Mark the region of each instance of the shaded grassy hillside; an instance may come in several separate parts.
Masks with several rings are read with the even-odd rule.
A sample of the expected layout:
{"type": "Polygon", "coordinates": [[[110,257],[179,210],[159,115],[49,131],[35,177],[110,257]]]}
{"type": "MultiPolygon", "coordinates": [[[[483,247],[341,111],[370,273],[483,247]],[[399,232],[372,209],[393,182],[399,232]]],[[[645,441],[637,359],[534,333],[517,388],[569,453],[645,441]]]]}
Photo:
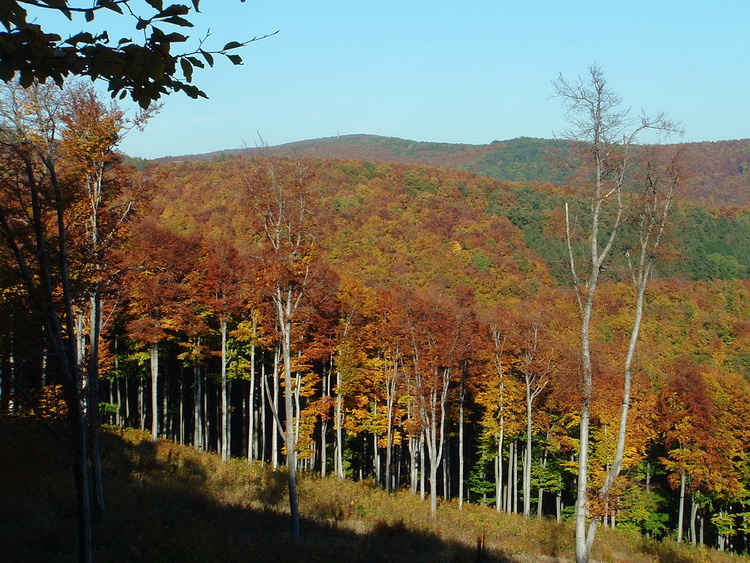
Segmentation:
{"type": "MultiPolygon", "coordinates": [[[[428,503],[404,491],[389,494],[366,483],[304,475],[299,485],[304,539],[296,545],[288,540],[284,474],[236,459],[225,463],[215,454],[201,453],[163,440],[152,444],[146,434],[138,431],[110,428],[103,435],[103,452],[109,513],[96,521],[95,559],[100,562],[317,561],[423,562],[442,561],[477,561],[476,536],[485,533],[486,551],[484,561],[514,562],[569,561],[572,556],[572,525],[546,520],[525,521],[517,515],[498,514],[490,507],[468,505],[460,512],[455,502],[442,502],[436,520],[430,517],[428,503]]],[[[59,436],[33,418],[0,417],[0,540],[4,562],[76,561],[75,500],[69,469],[69,454],[59,436]]],[[[732,562],[741,558],[704,549],[678,547],[671,542],[656,543],[632,534],[602,529],[593,553],[596,560],[627,562],[732,562]]]]}
{"type": "MultiPolygon", "coordinates": [[[[228,155],[244,152],[277,156],[349,159],[420,164],[464,170],[506,181],[562,184],[569,179],[571,171],[567,164],[571,159],[571,142],[524,137],[482,145],[422,142],[370,135],[347,135],[292,143],[277,146],[235,151],[223,151],[206,155],[176,158],[181,160],[197,158],[223,158],[228,155]]],[[[669,150],[679,151],[686,176],[680,195],[682,199],[717,207],[750,207],[750,139],[715,142],[687,143],[664,146],[669,150]]]]}

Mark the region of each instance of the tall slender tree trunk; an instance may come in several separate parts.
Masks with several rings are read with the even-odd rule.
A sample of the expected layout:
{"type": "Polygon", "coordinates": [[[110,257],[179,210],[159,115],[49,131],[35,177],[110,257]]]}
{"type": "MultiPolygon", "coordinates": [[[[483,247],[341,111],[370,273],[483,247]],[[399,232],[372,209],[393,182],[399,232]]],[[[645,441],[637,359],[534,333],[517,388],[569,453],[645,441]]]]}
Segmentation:
{"type": "Polygon", "coordinates": [[[501,415],[500,426],[500,432],[498,438],[498,442],[496,460],[496,478],[495,483],[496,487],[496,510],[499,512],[504,510],[503,497],[503,486],[504,482],[503,469],[503,453],[504,431],[503,417],[501,415]]]}
{"type": "Polygon", "coordinates": [[[418,440],[415,436],[410,436],[408,441],[409,469],[409,481],[410,491],[412,494],[416,494],[418,490],[418,475],[417,471],[418,445],[418,440]]]}
{"type": "Polygon", "coordinates": [[[590,282],[587,304],[583,312],[581,329],[583,374],[581,388],[582,402],[579,441],[578,471],[575,516],[576,542],[576,557],[577,563],[587,563],[596,527],[596,518],[591,520],[592,533],[589,538],[587,534],[588,500],[588,473],[590,422],[590,412],[593,388],[592,369],[589,339],[591,314],[593,309],[594,291],[596,284],[596,276],[592,282],[590,282]]]}
{"type": "Polygon", "coordinates": [[[699,506],[695,499],[694,494],[691,499],[691,511],[690,520],[691,544],[695,545],[698,540],[696,532],[696,518],[699,506]]]}
{"type": "Polygon", "coordinates": [[[213,445],[211,440],[212,428],[215,422],[215,419],[213,415],[213,411],[209,413],[209,407],[210,403],[209,398],[209,394],[213,395],[214,386],[210,384],[208,380],[205,380],[205,384],[203,386],[203,398],[204,412],[203,421],[204,427],[202,447],[204,451],[213,451],[213,445]]]}
{"type": "Polygon", "coordinates": [[[464,420],[465,416],[464,407],[466,386],[465,374],[463,374],[460,382],[459,399],[459,425],[458,448],[458,466],[459,473],[458,477],[459,491],[458,505],[459,509],[463,509],[465,481],[464,469],[464,420]]]}
{"type": "Polygon", "coordinates": [[[229,395],[227,373],[228,356],[227,351],[227,321],[223,317],[220,322],[221,340],[221,411],[222,415],[221,434],[221,455],[223,460],[228,460],[230,456],[230,439],[231,431],[230,426],[229,395]]]}
{"type": "Polygon", "coordinates": [[[380,450],[378,440],[378,436],[376,432],[373,432],[372,436],[373,442],[373,474],[374,480],[377,485],[382,485],[381,476],[381,467],[380,450]]]}
{"type": "Polygon", "coordinates": [[[253,462],[255,455],[255,449],[254,451],[256,430],[255,425],[255,418],[256,414],[255,405],[255,388],[256,384],[255,380],[256,360],[255,344],[256,332],[256,322],[254,318],[253,323],[253,331],[252,335],[253,339],[251,346],[251,358],[248,403],[248,429],[247,456],[248,462],[253,462]]]}
{"type": "Polygon", "coordinates": [[[299,441],[301,418],[300,391],[301,393],[301,376],[299,372],[297,372],[293,380],[294,381],[293,392],[293,404],[294,410],[292,415],[294,422],[294,442],[296,445],[299,441]]]}
{"type": "MultiPolygon", "coordinates": [[[[328,409],[321,417],[320,438],[320,476],[325,479],[327,472],[327,440],[328,418],[328,409]]],[[[325,364],[323,370],[322,394],[326,401],[330,400],[333,359],[331,356],[330,363],[326,368],[325,364]]]]}
{"type": "Polygon", "coordinates": [[[513,476],[513,484],[514,488],[513,501],[513,509],[514,513],[519,513],[519,502],[520,496],[519,485],[521,481],[518,474],[519,470],[519,460],[522,466],[523,458],[519,459],[519,454],[522,447],[520,440],[515,440],[516,445],[514,457],[513,476]]]}
{"type": "MultiPolygon", "coordinates": [[[[279,381],[278,366],[280,358],[280,353],[279,346],[277,346],[275,352],[274,360],[273,383],[273,403],[272,407],[275,413],[279,413],[279,381]]],[[[281,431],[278,425],[278,418],[273,416],[273,425],[271,451],[272,459],[272,466],[275,471],[278,468],[279,456],[278,438],[281,431]]]]}
{"type": "MultiPolygon", "coordinates": [[[[437,476],[438,472],[437,455],[429,453],[430,463],[430,475],[429,479],[430,485],[430,507],[432,515],[435,516],[437,512],[437,476]]],[[[430,448],[428,440],[428,453],[430,448]]]]}
{"type": "Polygon", "coordinates": [[[301,538],[299,507],[297,497],[295,423],[293,415],[293,394],[291,367],[291,332],[292,328],[291,317],[294,306],[294,301],[291,289],[287,290],[284,295],[281,288],[276,287],[276,303],[282,339],[282,350],[284,371],[286,424],[285,438],[287,454],[287,466],[291,527],[293,540],[297,541],[301,538]]]}
{"type": "Polygon", "coordinates": [[[341,372],[337,369],[336,401],[335,406],[335,410],[336,448],[336,474],[340,479],[344,479],[344,461],[343,456],[344,452],[343,433],[343,398],[341,372]]]}
{"type": "Polygon", "coordinates": [[[325,478],[327,474],[327,428],[328,424],[325,418],[321,421],[320,434],[320,474],[322,478],[325,478]]]}
{"type": "Polygon", "coordinates": [[[179,442],[182,446],[187,444],[187,437],[186,433],[187,423],[187,410],[185,407],[186,398],[185,383],[185,375],[184,371],[180,371],[178,382],[179,410],[178,418],[179,422],[179,442]]]}
{"type": "Polygon", "coordinates": [[[145,408],[145,380],[142,376],[138,378],[137,393],[137,403],[136,407],[138,412],[137,413],[139,417],[139,429],[144,432],[145,428],[145,421],[146,417],[145,408]]]}
{"type": "Polygon", "coordinates": [[[684,524],[684,510],[686,475],[684,469],[680,473],[680,481],[679,504],[678,512],[677,533],[677,542],[679,545],[682,541],[682,539],[684,524]]]}
{"type": "Polygon", "coordinates": [[[193,387],[194,405],[194,429],[193,444],[196,451],[201,451],[203,448],[204,436],[203,413],[203,396],[201,366],[197,365],[193,365],[194,383],[193,387]]]}
{"type": "Polygon", "coordinates": [[[513,513],[513,502],[514,488],[513,483],[515,471],[514,467],[515,463],[515,440],[509,439],[508,473],[507,477],[506,494],[506,503],[505,511],[510,514],[513,513]]]}
{"type": "MultiPolygon", "coordinates": [[[[446,437],[443,441],[442,452],[442,461],[441,463],[443,476],[443,496],[446,501],[450,501],[452,498],[451,477],[449,468],[450,468],[451,459],[450,454],[450,438],[447,434],[448,430],[446,427],[444,430],[446,437]]],[[[447,420],[446,425],[447,427],[447,420]]]]}
{"type": "Polygon", "coordinates": [[[387,424],[386,433],[386,448],[385,487],[388,492],[391,492],[393,488],[393,455],[392,457],[393,449],[393,419],[393,399],[389,395],[386,407],[387,424]]]}
{"type": "Polygon", "coordinates": [[[72,446],[74,453],[74,476],[76,484],[79,527],[79,563],[89,563],[93,561],[93,530],[91,516],[91,510],[89,472],[87,461],[87,431],[85,419],[81,404],[80,386],[76,397],[72,397],[68,402],[68,418],[71,429],[72,446]]]}
{"type": "Polygon", "coordinates": [[[526,387],[526,444],[524,453],[523,470],[523,515],[527,518],[531,515],[531,477],[532,455],[532,393],[529,381],[527,376],[526,387]]]}
{"type": "Polygon", "coordinates": [[[386,412],[387,422],[386,436],[387,440],[386,449],[386,490],[390,492],[393,488],[392,454],[393,446],[393,415],[395,399],[397,377],[398,375],[398,360],[394,358],[392,368],[392,376],[386,380],[387,394],[386,412]]]}
{"type": "Polygon", "coordinates": [[[158,389],[158,362],[159,364],[158,347],[156,344],[152,344],[150,349],[151,355],[151,410],[152,408],[151,428],[152,442],[158,441],[159,421],[158,389]]]}
{"type": "Polygon", "coordinates": [[[419,485],[420,499],[424,500],[426,492],[425,489],[425,472],[424,468],[425,464],[425,442],[424,435],[425,431],[423,429],[420,433],[419,442],[419,454],[418,458],[419,474],[419,485]]]}
{"type": "MultiPolygon", "coordinates": [[[[259,443],[260,451],[259,459],[265,464],[267,460],[268,450],[268,435],[266,396],[268,396],[266,369],[266,364],[263,360],[261,363],[261,379],[260,383],[262,388],[261,390],[260,411],[260,424],[259,443]]],[[[271,431],[273,431],[273,423],[272,425],[271,431]]]]}
{"type": "Polygon", "coordinates": [[[161,409],[159,409],[160,415],[160,420],[159,427],[162,437],[169,439],[173,439],[172,430],[172,417],[169,416],[169,401],[171,389],[170,379],[165,377],[162,381],[162,401],[161,409]]]}
{"type": "Polygon", "coordinates": [[[101,319],[101,301],[98,289],[90,294],[90,334],[88,376],[88,411],[91,440],[91,450],[90,455],[94,497],[94,507],[99,514],[103,514],[105,510],[105,501],[99,439],[100,418],[99,397],[100,392],[99,365],[99,343],[101,319]]]}

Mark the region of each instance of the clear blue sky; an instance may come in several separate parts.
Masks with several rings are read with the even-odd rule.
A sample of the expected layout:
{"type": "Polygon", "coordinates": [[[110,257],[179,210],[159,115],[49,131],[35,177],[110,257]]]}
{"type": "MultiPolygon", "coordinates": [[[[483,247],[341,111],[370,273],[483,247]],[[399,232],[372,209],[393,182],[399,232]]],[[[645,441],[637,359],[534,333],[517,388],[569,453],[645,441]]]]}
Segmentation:
{"type": "Polygon", "coordinates": [[[148,158],[214,151],[264,143],[271,145],[341,134],[365,133],[427,141],[481,144],[523,136],[550,138],[566,128],[559,102],[552,97],[551,81],[561,73],[571,79],[584,74],[592,62],[602,66],[613,88],[634,111],[664,112],[683,123],[686,142],[750,138],[750,1],[577,1],[306,0],[204,0],[192,34],[198,38],[211,28],[209,42],[218,45],[280,30],[278,35],[244,48],[241,68],[221,60],[216,68],[196,73],[196,84],[207,92],[211,99],[194,101],[179,93],[167,98],[160,113],[142,133],[131,132],[121,145],[125,153],[148,158]]]}

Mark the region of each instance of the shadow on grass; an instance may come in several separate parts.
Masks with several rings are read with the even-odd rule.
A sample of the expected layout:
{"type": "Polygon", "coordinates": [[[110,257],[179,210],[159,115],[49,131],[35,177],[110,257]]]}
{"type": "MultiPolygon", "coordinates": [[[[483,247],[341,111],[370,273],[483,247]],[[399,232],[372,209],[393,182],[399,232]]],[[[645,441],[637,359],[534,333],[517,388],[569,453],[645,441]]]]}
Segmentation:
{"type": "Polygon", "coordinates": [[[109,452],[126,452],[126,458],[137,461],[124,474],[116,467],[117,459],[109,457],[107,466],[113,477],[109,487],[110,502],[107,517],[98,530],[97,560],[102,562],[153,561],[207,562],[212,561],[272,561],[276,562],[317,561],[412,562],[425,561],[511,561],[500,554],[489,553],[479,560],[475,548],[442,540],[434,534],[411,531],[402,522],[395,524],[377,523],[368,534],[359,534],[337,527],[335,521],[319,521],[308,518],[302,520],[302,541],[291,542],[289,517],[286,513],[286,476],[280,472],[263,472],[251,482],[251,493],[259,506],[228,506],[217,503],[203,486],[211,469],[184,457],[174,462],[169,454],[163,462],[155,444],[142,442],[137,444],[110,444],[109,452]]]}
{"type": "MultiPolygon", "coordinates": [[[[332,561],[397,562],[512,561],[500,553],[478,553],[475,547],[446,541],[431,533],[411,530],[403,522],[374,524],[369,531],[361,534],[339,528],[336,522],[304,518],[302,523],[303,539],[298,542],[291,541],[286,506],[286,477],[281,473],[260,472],[248,485],[248,494],[253,496],[252,502],[229,504],[217,501],[217,490],[207,491],[207,481],[214,483],[219,466],[206,466],[189,457],[159,450],[164,446],[145,441],[135,443],[115,434],[106,434],[103,441],[107,514],[95,524],[95,560],[101,563],[154,562],[204,563],[216,561],[271,562],[327,562],[332,561]]],[[[49,439],[39,427],[31,434],[12,431],[0,424],[0,470],[1,494],[7,493],[0,505],[0,541],[8,561],[28,561],[71,562],[77,560],[76,539],[75,496],[69,458],[64,445],[49,439]],[[30,439],[36,446],[27,449],[30,439]]]]}

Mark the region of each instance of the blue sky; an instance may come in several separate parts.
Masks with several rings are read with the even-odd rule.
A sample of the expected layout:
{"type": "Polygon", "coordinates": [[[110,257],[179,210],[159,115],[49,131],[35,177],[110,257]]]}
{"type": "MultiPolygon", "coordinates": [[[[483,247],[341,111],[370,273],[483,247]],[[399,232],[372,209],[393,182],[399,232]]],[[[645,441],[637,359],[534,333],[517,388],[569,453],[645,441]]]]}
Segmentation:
{"type": "MultiPolygon", "coordinates": [[[[425,141],[481,144],[523,136],[551,138],[565,128],[564,115],[550,83],[561,73],[572,80],[594,63],[602,66],[612,87],[634,111],[664,112],[683,123],[686,141],[710,141],[750,137],[750,33],[750,2],[660,1],[497,1],[387,0],[372,1],[204,0],[192,36],[201,37],[210,28],[208,43],[220,46],[230,40],[242,40],[280,30],[278,35],[243,48],[244,65],[238,68],[222,60],[216,67],[196,74],[196,84],[208,93],[210,100],[191,100],[182,94],[171,95],[143,133],[131,132],[121,145],[125,153],[146,158],[207,152],[264,143],[271,145],[341,134],[367,133],[425,141]]],[[[111,25],[97,17],[98,26],[111,25]]]]}

